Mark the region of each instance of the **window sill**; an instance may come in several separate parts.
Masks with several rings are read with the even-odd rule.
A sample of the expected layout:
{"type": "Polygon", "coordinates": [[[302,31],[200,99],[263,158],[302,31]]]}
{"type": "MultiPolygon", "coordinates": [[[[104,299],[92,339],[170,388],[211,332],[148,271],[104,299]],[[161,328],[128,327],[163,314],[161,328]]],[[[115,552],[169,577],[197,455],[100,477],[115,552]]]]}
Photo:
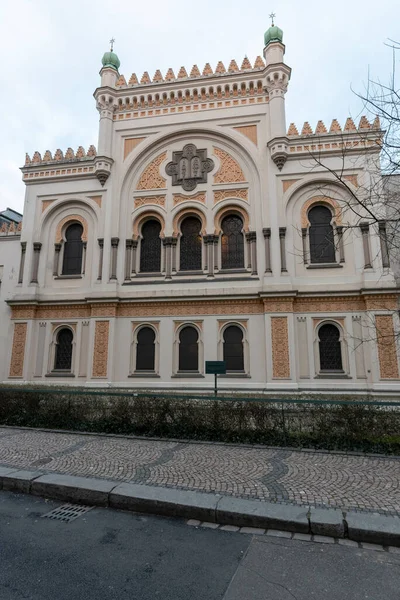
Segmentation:
{"type": "Polygon", "coordinates": [[[251,374],[240,371],[238,371],[236,372],[232,371],[230,372],[225,373],[227,374],[222,374],[217,377],[220,378],[251,378],[251,374]]]}
{"type": "Polygon", "coordinates": [[[198,372],[191,372],[187,371],[189,372],[179,372],[175,374],[172,375],[171,378],[204,378],[204,375],[198,372]]]}
{"type": "Polygon", "coordinates": [[[314,263],[309,265],[305,268],[310,269],[317,269],[336,268],[343,268],[343,264],[337,263],[314,263]]]}
{"type": "Polygon", "coordinates": [[[242,268],[222,269],[222,268],[214,272],[216,275],[221,274],[231,274],[236,273],[251,274],[251,270],[250,269],[242,268]]]}
{"type": "Polygon", "coordinates": [[[204,275],[204,271],[202,270],[193,270],[181,271],[181,270],[174,273],[173,271],[172,276],[184,276],[182,277],[189,276],[202,276],[204,275]]]}
{"type": "Polygon", "coordinates": [[[162,278],[160,277],[165,277],[165,273],[157,272],[139,272],[132,276],[132,279],[141,278],[148,278],[152,277],[153,278],[157,277],[162,278]]]}
{"type": "Polygon", "coordinates": [[[45,374],[46,379],[47,378],[52,377],[58,378],[56,377],[62,377],[62,378],[66,377],[70,378],[74,378],[75,376],[73,373],[69,372],[53,371],[53,372],[45,374]]]}
{"type": "Polygon", "coordinates": [[[316,375],[314,379],[352,379],[352,377],[347,374],[343,372],[337,372],[331,371],[333,372],[322,372],[316,375]]]}
{"type": "Polygon", "coordinates": [[[56,280],[71,279],[81,279],[84,277],[81,275],[57,275],[59,276],[54,276],[55,281],[56,280]]]}
{"type": "Polygon", "coordinates": [[[128,375],[129,378],[160,378],[160,375],[154,372],[149,371],[145,371],[139,372],[141,371],[137,371],[128,375]]]}

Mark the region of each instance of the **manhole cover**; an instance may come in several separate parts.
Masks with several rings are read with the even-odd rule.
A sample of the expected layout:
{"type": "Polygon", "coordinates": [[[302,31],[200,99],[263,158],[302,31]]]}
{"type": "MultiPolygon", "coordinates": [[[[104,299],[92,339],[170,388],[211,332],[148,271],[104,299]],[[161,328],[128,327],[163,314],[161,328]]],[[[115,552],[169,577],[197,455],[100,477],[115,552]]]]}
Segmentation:
{"type": "Polygon", "coordinates": [[[69,522],[81,516],[93,508],[94,507],[69,504],[65,504],[57,508],[42,516],[43,518],[47,518],[55,520],[60,520],[65,522],[69,522]]]}

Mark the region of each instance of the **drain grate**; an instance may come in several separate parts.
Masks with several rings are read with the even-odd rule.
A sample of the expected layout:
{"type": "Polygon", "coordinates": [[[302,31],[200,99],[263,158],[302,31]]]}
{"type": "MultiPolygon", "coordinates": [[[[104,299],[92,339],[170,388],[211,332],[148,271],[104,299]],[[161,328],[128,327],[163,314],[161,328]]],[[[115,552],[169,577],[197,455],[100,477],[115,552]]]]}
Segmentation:
{"type": "Polygon", "coordinates": [[[65,522],[70,522],[81,516],[93,508],[94,507],[80,505],[70,504],[65,504],[59,507],[58,507],[42,516],[42,518],[47,518],[55,520],[59,520],[65,522]]]}

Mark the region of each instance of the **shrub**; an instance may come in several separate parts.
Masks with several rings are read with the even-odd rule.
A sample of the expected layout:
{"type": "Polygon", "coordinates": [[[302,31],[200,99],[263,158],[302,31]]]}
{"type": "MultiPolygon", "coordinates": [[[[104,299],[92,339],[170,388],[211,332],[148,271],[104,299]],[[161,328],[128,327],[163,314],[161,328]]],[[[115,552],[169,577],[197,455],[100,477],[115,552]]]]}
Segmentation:
{"type": "Polygon", "coordinates": [[[36,389],[23,387],[7,388],[0,386],[0,424],[8,425],[161,437],[298,447],[364,451],[395,454],[400,454],[400,403],[362,401],[346,401],[299,399],[268,399],[254,396],[249,398],[236,397],[182,396],[171,394],[133,394],[126,391],[111,391],[63,388],[36,389]]]}

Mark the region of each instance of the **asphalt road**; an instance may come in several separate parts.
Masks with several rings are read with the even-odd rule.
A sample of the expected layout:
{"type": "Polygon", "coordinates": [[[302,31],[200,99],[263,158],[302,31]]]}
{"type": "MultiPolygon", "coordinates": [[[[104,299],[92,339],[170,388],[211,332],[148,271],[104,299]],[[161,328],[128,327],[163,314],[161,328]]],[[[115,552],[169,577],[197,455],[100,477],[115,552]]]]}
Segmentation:
{"type": "Polygon", "coordinates": [[[29,496],[0,492],[0,600],[153,600],[157,598],[171,600],[309,600],[313,598],[320,600],[400,600],[400,554],[260,536],[191,527],[182,521],[143,516],[105,509],[93,509],[69,523],[40,517],[61,504],[29,496]]]}

